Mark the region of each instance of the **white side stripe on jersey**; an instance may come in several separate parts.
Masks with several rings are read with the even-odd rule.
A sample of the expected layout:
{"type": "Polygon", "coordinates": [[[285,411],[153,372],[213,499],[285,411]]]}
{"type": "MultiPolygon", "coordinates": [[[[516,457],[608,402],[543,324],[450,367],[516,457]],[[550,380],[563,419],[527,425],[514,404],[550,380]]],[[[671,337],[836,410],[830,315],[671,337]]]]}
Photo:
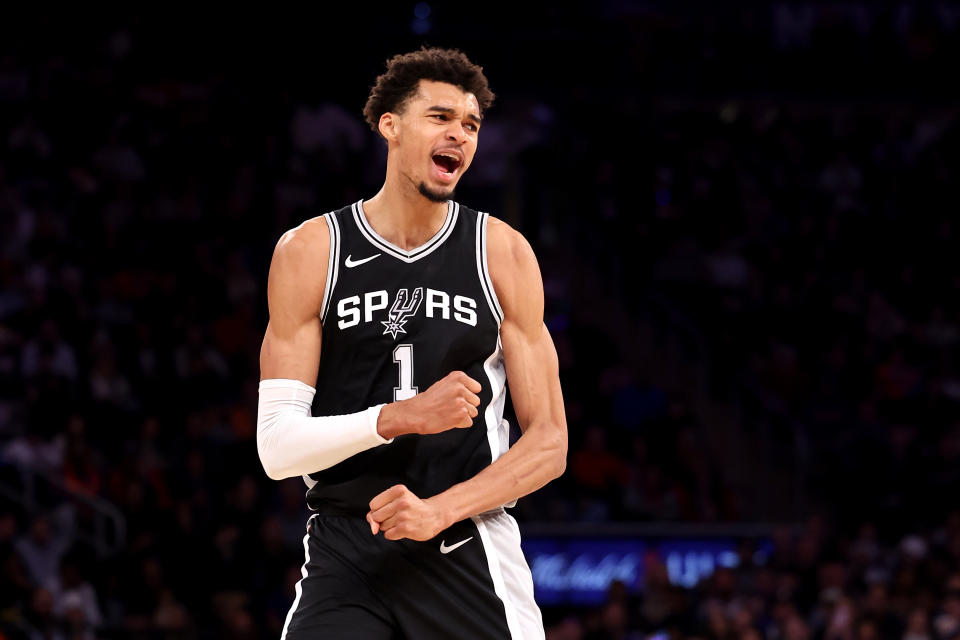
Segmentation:
{"type": "Polygon", "coordinates": [[[506,421],[502,419],[505,401],[506,377],[501,342],[498,334],[495,350],[483,363],[483,368],[491,388],[491,399],[484,411],[484,419],[487,430],[487,437],[491,455],[491,463],[499,458],[509,448],[509,427],[506,421]]]}
{"type": "MultiPolygon", "coordinates": [[[[340,231],[335,212],[329,212],[324,217],[328,225],[330,241],[327,275],[321,307],[321,324],[325,323],[326,315],[333,298],[333,293],[337,279],[339,267],[340,231]]],[[[307,475],[301,476],[309,490],[318,482],[307,475]]]]}
{"type": "Polygon", "coordinates": [[[476,238],[478,274],[481,282],[481,287],[484,291],[487,301],[498,327],[502,324],[503,313],[491,280],[488,269],[486,239],[487,231],[488,213],[478,213],[476,238]]]}
{"type": "Polygon", "coordinates": [[[330,249],[329,253],[327,277],[325,285],[323,300],[321,306],[321,323],[324,323],[333,296],[333,292],[337,281],[339,266],[340,232],[338,223],[335,213],[331,212],[324,216],[328,224],[330,239],[330,249]]]}

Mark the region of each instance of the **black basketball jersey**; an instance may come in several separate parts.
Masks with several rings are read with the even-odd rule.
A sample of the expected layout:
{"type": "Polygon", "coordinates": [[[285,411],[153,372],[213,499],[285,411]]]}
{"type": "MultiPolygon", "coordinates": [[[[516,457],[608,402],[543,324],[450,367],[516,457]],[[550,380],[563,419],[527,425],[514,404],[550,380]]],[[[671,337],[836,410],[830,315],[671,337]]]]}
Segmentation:
{"type": "Polygon", "coordinates": [[[370,499],[394,484],[403,484],[421,498],[427,498],[475,475],[508,449],[508,430],[502,418],[506,380],[499,334],[502,313],[486,267],[486,215],[449,201],[445,222],[434,236],[417,249],[406,251],[380,237],[367,221],[361,201],[325,216],[330,231],[330,252],[326,287],[321,310],[322,350],[312,415],[338,415],[361,411],[373,405],[410,398],[454,370],[461,370],[481,384],[479,413],[471,427],[427,435],[408,434],[353,456],[330,468],[304,477],[308,485],[307,502],[311,509],[325,513],[366,514],[370,499]]]}

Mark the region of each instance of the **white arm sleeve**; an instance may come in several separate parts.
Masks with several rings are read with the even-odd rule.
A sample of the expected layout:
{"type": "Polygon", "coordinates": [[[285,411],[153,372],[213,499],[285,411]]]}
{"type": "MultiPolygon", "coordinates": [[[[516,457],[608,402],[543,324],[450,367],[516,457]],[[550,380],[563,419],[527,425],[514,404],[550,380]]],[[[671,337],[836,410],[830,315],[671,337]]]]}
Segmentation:
{"type": "Polygon", "coordinates": [[[258,407],[257,444],[260,460],[268,476],[275,480],[312,473],[328,468],[360,452],[393,441],[382,438],[377,431],[377,422],[383,403],[353,414],[335,416],[309,417],[315,389],[301,381],[289,379],[269,379],[260,381],[258,407]]]}

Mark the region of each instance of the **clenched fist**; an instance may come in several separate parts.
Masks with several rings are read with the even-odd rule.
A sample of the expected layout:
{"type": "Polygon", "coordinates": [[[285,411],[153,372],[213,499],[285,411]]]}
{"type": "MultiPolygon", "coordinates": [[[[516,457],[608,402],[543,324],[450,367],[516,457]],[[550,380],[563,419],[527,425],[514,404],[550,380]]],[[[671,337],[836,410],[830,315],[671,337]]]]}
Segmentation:
{"type": "Polygon", "coordinates": [[[370,511],[365,515],[374,536],[382,530],[387,540],[397,540],[407,538],[419,541],[429,540],[451,525],[450,516],[432,499],[421,499],[403,485],[396,485],[372,498],[369,504],[370,511]]]}
{"type": "Polygon", "coordinates": [[[478,414],[479,398],[476,394],[481,391],[481,385],[461,371],[454,371],[436,382],[425,391],[409,399],[392,403],[382,407],[376,428],[381,436],[388,439],[405,433],[428,434],[437,433],[454,428],[466,428],[471,426],[473,420],[478,414]]]}

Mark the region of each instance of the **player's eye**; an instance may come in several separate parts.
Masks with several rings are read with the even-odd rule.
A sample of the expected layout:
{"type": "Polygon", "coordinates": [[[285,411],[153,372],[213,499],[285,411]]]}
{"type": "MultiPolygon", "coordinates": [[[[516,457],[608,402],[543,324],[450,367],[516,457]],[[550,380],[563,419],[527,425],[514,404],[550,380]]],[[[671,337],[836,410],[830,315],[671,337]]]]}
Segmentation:
{"type": "Polygon", "coordinates": [[[472,123],[467,123],[466,125],[467,129],[473,132],[477,132],[478,130],[478,126],[472,123]]]}
{"type": "Polygon", "coordinates": [[[447,121],[447,116],[444,114],[432,114],[431,117],[437,118],[443,121],[447,121]]]}

